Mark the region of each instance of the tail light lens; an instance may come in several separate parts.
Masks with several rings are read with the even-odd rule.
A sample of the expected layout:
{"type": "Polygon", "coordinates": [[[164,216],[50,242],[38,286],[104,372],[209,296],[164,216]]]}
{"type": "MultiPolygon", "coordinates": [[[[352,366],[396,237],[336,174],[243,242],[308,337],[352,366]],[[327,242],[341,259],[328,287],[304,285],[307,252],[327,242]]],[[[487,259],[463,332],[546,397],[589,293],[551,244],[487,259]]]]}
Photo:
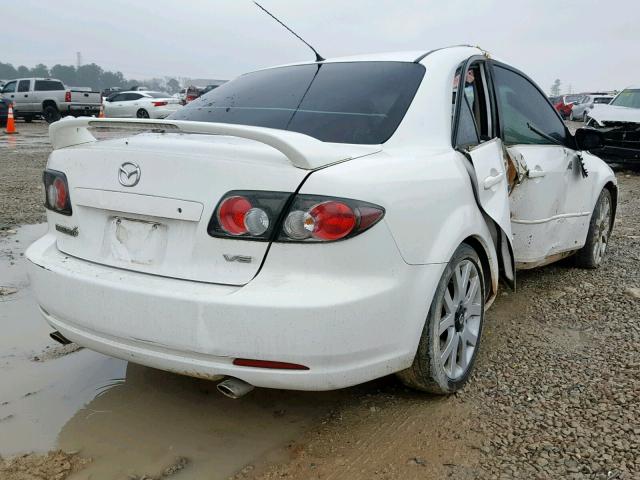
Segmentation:
{"type": "Polygon", "coordinates": [[[66,91],[65,94],[65,102],[71,102],[71,93],[70,91],[66,91]]]}
{"type": "Polygon", "coordinates": [[[43,179],[45,191],[45,207],[48,209],[64,215],[71,215],[72,213],[68,185],[65,174],[61,172],[47,169],[43,174],[43,179]]]}
{"type": "Polygon", "coordinates": [[[231,191],[224,196],[217,206],[208,226],[208,232],[211,236],[227,238],[239,238],[266,241],[270,240],[273,231],[280,216],[292,194],[287,192],[243,191],[231,191]]]}
{"type": "Polygon", "coordinates": [[[153,106],[158,107],[167,105],[169,103],[166,101],[155,101],[157,102],[152,102],[153,106]]]}
{"type": "Polygon", "coordinates": [[[384,215],[384,209],[380,206],[358,200],[310,195],[297,195],[291,205],[285,217],[277,240],[283,242],[319,242],[332,241],[350,238],[364,232],[378,222],[384,215]]]}
{"type": "Polygon", "coordinates": [[[267,241],[272,239],[281,242],[325,242],[350,238],[363,232],[375,225],[384,215],[384,209],[376,205],[356,200],[323,196],[294,194],[285,192],[233,191],[226,194],[216,208],[208,228],[209,234],[215,237],[242,238],[267,241]]]}

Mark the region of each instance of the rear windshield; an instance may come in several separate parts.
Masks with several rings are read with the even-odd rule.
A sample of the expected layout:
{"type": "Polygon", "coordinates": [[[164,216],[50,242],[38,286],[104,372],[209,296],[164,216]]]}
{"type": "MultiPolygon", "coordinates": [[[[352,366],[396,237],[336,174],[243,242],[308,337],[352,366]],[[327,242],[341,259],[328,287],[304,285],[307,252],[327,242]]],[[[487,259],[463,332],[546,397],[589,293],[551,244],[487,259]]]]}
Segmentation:
{"type": "Polygon", "coordinates": [[[612,105],[633,108],[640,108],[640,89],[628,89],[621,92],[610,104],[612,105]]]}
{"type": "Polygon", "coordinates": [[[288,130],[306,134],[326,142],[362,144],[376,144],[383,143],[390,138],[404,116],[426,71],[422,65],[402,62],[355,62],[314,64],[275,68],[247,74],[224,84],[202,96],[170,116],[171,119],[238,124],[288,130]]]}
{"type": "Polygon", "coordinates": [[[48,80],[35,80],[35,91],[51,91],[64,90],[64,87],[62,83],[58,81],[48,80]]]}

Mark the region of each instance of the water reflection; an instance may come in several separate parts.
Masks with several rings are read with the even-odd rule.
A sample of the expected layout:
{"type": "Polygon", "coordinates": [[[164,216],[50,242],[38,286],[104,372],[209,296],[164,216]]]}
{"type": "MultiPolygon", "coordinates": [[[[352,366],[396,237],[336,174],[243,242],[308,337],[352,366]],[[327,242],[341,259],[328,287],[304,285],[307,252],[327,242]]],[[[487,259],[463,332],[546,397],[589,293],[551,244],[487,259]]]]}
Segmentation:
{"type": "Polygon", "coordinates": [[[158,475],[181,456],[189,459],[189,465],[181,474],[181,478],[226,478],[245,465],[294,439],[314,420],[328,411],[345,393],[286,392],[277,390],[259,389],[239,400],[231,400],[217,393],[214,382],[181,376],[136,365],[128,364],[125,379],[115,379],[98,388],[96,397],[77,412],[63,427],[58,438],[59,446],[65,450],[79,450],[85,455],[95,459],[92,465],[75,478],[123,478],[135,474],[158,475]]]}

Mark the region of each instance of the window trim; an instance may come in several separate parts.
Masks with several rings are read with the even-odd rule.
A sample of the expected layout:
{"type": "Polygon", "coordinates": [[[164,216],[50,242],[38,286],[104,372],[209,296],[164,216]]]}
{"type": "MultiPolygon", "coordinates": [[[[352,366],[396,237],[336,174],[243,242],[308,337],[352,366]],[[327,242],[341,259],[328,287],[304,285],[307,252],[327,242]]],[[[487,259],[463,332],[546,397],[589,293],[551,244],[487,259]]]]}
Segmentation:
{"type": "MultiPolygon", "coordinates": [[[[485,93],[488,97],[488,106],[490,109],[490,117],[491,141],[499,136],[498,126],[497,103],[493,86],[493,73],[486,56],[482,55],[473,55],[463,62],[460,79],[462,84],[468,70],[477,62],[484,71],[483,85],[486,89],[485,93]]],[[[459,149],[457,141],[462,103],[462,99],[464,95],[457,94],[454,109],[451,136],[451,144],[453,149],[459,149]]],[[[457,92],[461,92],[460,85],[457,92]]],[[[476,121],[476,129],[479,129],[476,121]]],[[[481,137],[479,131],[478,132],[479,139],[481,137]]]]}
{"type": "MultiPolygon", "coordinates": [[[[498,127],[499,137],[504,144],[508,145],[505,140],[504,129],[502,122],[503,114],[499,102],[497,102],[497,96],[494,72],[494,67],[499,67],[509,71],[521,77],[536,89],[545,100],[565,129],[565,139],[564,146],[573,150],[577,150],[574,137],[569,130],[566,124],[545,93],[531,78],[521,71],[502,62],[491,59],[487,63],[491,71],[492,85],[493,94],[496,99],[496,105],[498,116],[498,127]]],[[[563,96],[563,103],[566,96],[563,96]]],[[[543,144],[538,145],[543,147],[543,144]]]]}

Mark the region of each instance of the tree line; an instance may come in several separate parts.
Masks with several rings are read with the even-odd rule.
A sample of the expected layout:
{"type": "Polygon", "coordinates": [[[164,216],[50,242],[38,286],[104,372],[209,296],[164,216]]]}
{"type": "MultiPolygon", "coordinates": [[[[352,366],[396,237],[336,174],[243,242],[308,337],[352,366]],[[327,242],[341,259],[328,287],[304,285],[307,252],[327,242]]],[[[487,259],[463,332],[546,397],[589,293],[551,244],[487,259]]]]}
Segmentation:
{"type": "Polygon", "coordinates": [[[31,68],[21,65],[16,68],[12,64],[0,62],[0,79],[9,80],[17,78],[34,77],[55,78],[60,80],[68,87],[89,87],[95,90],[103,90],[107,88],[118,87],[123,89],[143,85],[153,90],[158,90],[176,93],[181,87],[179,82],[174,78],[167,77],[142,80],[126,79],[120,71],[113,72],[106,70],[94,63],[78,66],[57,64],[50,68],[41,63],[31,68]]]}

